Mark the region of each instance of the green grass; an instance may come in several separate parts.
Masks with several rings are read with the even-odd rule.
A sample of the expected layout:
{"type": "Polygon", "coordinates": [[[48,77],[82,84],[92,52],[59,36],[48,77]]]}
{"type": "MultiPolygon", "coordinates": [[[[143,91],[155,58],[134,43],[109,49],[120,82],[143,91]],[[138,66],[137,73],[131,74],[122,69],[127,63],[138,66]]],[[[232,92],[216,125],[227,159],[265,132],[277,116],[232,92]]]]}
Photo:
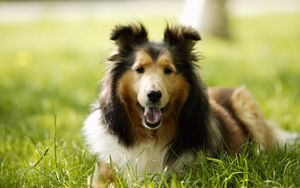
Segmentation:
{"type": "MultiPolygon", "coordinates": [[[[87,176],[92,174],[95,158],[89,154],[83,142],[80,131],[83,122],[89,111],[89,105],[97,96],[97,85],[104,72],[104,63],[112,45],[108,39],[113,23],[121,23],[117,19],[106,19],[99,21],[60,22],[43,19],[33,23],[5,24],[0,24],[0,158],[0,187],[85,187],[87,182],[87,176]]],[[[202,76],[208,85],[238,86],[245,85],[254,93],[265,116],[275,121],[282,127],[289,130],[300,131],[300,24],[299,19],[300,13],[275,15],[247,18],[233,18],[231,25],[232,36],[230,42],[210,37],[204,37],[197,47],[204,59],[200,62],[202,76]]],[[[203,156],[195,166],[187,168],[175,175],[149,175],[141,178],[131,177],[131,180],[119,179],[120,184],[126,187],[127,181],[134,187],[156,187],[160,185],[166,187],[300,187],[300,146],[295,146],[291,148],[276,152],[250,155],[246,153],[236,156],[229,156],[225,154],[219,159],[213,159],[203,156]]],[[[156,18],[146,18],[142,20],[150,30],[154,39],[159,39],[166,21],[156,18]]]]}

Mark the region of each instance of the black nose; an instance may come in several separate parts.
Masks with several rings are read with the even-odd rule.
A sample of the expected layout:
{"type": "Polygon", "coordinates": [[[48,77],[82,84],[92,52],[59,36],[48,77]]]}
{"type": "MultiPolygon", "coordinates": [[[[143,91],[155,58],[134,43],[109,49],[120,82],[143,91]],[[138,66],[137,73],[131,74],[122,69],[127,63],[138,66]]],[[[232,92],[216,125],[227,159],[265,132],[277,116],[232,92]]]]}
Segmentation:
{"type": "Polygon", "coordinates": [[[158,91],[152,90],[147,93],[147,97],[148,97],[150,101],[154,103],[159,101],[162,95],[161,91],[157,90],[158,91]]]}

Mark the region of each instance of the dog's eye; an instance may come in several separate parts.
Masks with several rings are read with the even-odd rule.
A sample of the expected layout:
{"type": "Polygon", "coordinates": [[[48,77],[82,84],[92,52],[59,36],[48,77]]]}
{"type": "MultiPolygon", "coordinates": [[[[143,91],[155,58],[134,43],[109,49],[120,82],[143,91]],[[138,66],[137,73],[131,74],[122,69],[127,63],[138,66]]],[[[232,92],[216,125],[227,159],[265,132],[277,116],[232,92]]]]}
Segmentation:
{"type": "Polygon", "coordinates": [[[145,72],[144,67],[139,67],[135,70],[136,72],[141,74],[145,72]]]}
{"type": "Polygon", "coordinates": [[[164,74],[168,75],[172,73],[173,71],[169,68],[165,68],[164,70],[164,74]]]}

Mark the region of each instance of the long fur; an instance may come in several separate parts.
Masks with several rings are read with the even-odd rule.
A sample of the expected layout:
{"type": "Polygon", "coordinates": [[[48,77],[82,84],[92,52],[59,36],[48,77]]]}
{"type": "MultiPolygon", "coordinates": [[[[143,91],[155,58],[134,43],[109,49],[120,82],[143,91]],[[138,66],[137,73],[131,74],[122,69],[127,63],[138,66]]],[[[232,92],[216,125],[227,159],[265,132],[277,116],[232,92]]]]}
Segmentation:
{"type": "Polygon", "coordinates": [[[201,39],[198,33],[191,28],[183,27],[167,27],[164,34],[164,41],[168,46],[174,59],[174,63],[176,66],[187,80],[191,87],[189,95],[181,110],[179,117],[179,127],[174,138],[173,138],[169,155],[166,162],[170,162],[176,158],[176,156],[188,150],[191,151],[192,149],[196,151],[200,149],[206,149],[209,147],[209,143],[207,139],[207,125],[209,122],[209,117],[210,109],[208,103],[208,99],[205,86],[196,72],[198,67],[196,64],[197,59],[193,51],[193,49],[195,42],[201,39]]]}
{"type": "MultiPolygon", "coordinates": [[[[278,128],[264,119],[260,112],[254,99],[245,88],[211,88],[207,90],[198,73],[197,56],[194,50],[195,43],[201,39],[197,31],[189,27],[179,26],[167,27],[164,33],[164,39],[160,42],[152,42],[148,40],[147,32],[142,24],[120,25],[112,31],[111,40],[115,42],[117,48],[108,59],[108,68],[107,73],[103,81],[100,96],[95,109],[87,119],[83,129],[86,141],[92,153],[96,155],[99,161],[94,174],[93,185],[100,187],[107,176],[111,179],[112,170],[109,164],[111,159],[119,167],[126,166],[127,162],[138,165],[140,175],[143,171],[154,172],[160,172],[167,166],[171,169],[176,169],[183,163],[189,163],[195,160],[197,152],[202,151],[210,155],[218,153],[220,147],[225,147],[231,153],[239,152],[242,146],[249,140],[256,142],[264,149],[271,149],[296,139],[298,135],[288,133],[278,128]],[[140,66],[139,63],[152,68],[148,76],[156,75],[157,80],[164,79],[168,82],[167,87],[173,86],[172,95],[164,98],[167,102],[166,109],[162,108],[163,118],[169,118],[161,120],[161,127],[155,130],[150,130],[143,126],[143,112],[144,108],[138,99],[139,85],[133,82],[139,82],[144,69],[137,69],[133,66],[140,66]],[[175,70],[171,70],[171,66],[175,66],[175,70]],[[162,68],[169,65],[168,69],[162,68]]],[[[164,83],[154,83],[153,89],[158,87],[166,91],[171,88],[165,88],[164,83]]]]}
{"type": "Polygon", "coordinates": [[[111,133],[117,135],[118,138],[121,144],[123,144],[128,147],[132,146],[134,143],[134,137],[130,134],[131,130],[130,122],[128,118],[128,114],[124,108],[124,105],[120,99],[116,94],[117,83],[120,78],[130,67],[133,63],[132,51],[138,46],[143,44],[148,41],[146,29],[141,25],[137,25],[119,26],[114,29],[111,35],[111,40],[115,41],[116,45],[118,46],[117,53],[112,55],[109,59],[110,63],[111,63],[109,71],[104,84],[107,84],[106,88],[109,88],[100,100],[101,105],[101,110],[104,116],[104,123],[108,125],[111,133]]]}

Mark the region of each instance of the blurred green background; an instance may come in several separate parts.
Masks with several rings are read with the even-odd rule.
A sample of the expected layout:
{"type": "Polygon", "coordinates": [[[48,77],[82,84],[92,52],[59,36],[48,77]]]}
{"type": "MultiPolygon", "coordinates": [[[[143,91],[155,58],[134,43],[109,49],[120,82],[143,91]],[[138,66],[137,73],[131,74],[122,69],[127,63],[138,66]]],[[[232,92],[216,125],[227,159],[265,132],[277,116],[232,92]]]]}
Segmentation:
{"type": "MultiPolygon", "coordinates": [[[[71,3],[61,2],[41,4],[35,2],[27,4],[22,2],[0,2],[0,13],[0,187],[28,187],[44,185],[48,187],[55,186],[78,186],[86,184],[87,175],[92,174],[94,158],[88,154],[83,142],[80,130],[85,118],[89,114],[90,105],[98,96],[98,84],[104,73],[105,62],[113,45],[109,39],[110,31],[115,24],[126,23],[133,21],[141,21],[149,29],[150,38],[161,40],[166,21],[174,23],[179,15],[182,4],[177,1],[158,11],[159,5],[155,1],[144,5],[126,4],[126,9],[116,2],[97,4],[71,3]],[[138,7],[131,11],[130,6],[138,7]],[[93,11],[89,12],[89,7],[93,7],[93,11]],[[113,7],[117,9],[108,10],[113,7]]],[[[265,116],[276,122],[283,128],[300,132],[300,18],[300,10],[270,11],[265,12],[249,14],[237,14],[230,12],[230,28],[231,36],[229,40],[220,39],[212,36],[205,36],[197,46],[197,50],[203,58],[199,63],[201,67],[201,74],[208,86],[215,86],[219,85],[232,87],[244,85],[253,92],[265,116]]],[[[165,1],[163,7],[169,4],[165,1]]]]}

